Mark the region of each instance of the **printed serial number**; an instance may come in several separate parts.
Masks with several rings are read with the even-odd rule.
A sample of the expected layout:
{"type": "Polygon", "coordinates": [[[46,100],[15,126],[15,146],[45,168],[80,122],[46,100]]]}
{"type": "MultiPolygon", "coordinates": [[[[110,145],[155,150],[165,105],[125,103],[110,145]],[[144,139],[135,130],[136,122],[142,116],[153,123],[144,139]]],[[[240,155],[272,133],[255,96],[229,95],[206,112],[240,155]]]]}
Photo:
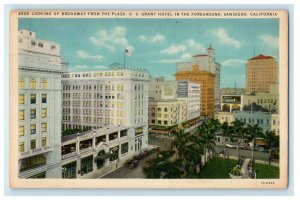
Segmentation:
{"type": "Polygon", "coordinates": [[[271,181],[262,181],[261,184],[267,185],[271,185],[276,183],[272,181],[271,181]]]}

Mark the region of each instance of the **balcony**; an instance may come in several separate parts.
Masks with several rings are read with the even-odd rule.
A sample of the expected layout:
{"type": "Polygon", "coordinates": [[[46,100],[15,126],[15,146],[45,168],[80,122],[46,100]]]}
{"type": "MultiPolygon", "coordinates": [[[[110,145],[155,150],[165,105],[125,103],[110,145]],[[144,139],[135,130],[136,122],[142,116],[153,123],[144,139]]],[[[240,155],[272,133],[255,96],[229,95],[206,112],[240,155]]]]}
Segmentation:
{"type": "Polygon", "coordinates": [[[76,155],[76,152],[70,152],[72,153],[67,153],[69,154],[62,155],[62,159],[70,158],[71,157],[76,155]]]}

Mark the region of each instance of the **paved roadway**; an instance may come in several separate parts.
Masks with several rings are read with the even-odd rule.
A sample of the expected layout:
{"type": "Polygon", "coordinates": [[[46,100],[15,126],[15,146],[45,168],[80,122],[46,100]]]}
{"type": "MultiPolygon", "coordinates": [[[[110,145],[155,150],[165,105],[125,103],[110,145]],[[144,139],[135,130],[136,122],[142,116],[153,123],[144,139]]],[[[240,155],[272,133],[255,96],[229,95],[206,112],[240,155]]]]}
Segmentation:
{"type": "Polygon", "coordinates": [[[128,167],[124,166],[123,166],[116,170],[108,174],[101,178],[101,179],[110,178],[132,178],[130,179],[139,178],[146,178],[146,177],[142,170],[143,166],[147,165],[146,164],[146,161],[151,159],[155,157],[156,155],[156,153],[153,154],[144,159],[139,161],[139,166],[133,169],[129,169],[128,167]]]}
{"type": "MultiPolygon", "coordinates": [[[[257,160],[268,161],[269,157],[267,152],[262,152],[254,151],[254,159],[257,160]]],[[[240,149],[240,156],[246,157],[251,159],[252,157],[252,150],[244,150],[240,149]]],[[[235,156],[237,157],[237,149],[235,148],[230,148],[226,147],[226,152],[225,150],[226,155],[235,156]]],[[[215,146],[215,149],[216,153],[223,151],[223,147],[221,146],[215,146]]]]}

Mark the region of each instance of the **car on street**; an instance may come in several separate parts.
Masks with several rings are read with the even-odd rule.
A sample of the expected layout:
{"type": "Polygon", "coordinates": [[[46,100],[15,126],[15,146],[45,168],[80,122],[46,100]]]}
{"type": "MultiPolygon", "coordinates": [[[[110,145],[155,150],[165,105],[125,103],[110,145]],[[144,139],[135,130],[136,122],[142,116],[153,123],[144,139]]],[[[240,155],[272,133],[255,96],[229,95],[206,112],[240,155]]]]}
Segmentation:
{"type": "Polygon", "coordinates": [[[136,168],[139,164],[139,160],[133,160],[130,164],[129,162],[128,168],[131,169],[136,168]]]}

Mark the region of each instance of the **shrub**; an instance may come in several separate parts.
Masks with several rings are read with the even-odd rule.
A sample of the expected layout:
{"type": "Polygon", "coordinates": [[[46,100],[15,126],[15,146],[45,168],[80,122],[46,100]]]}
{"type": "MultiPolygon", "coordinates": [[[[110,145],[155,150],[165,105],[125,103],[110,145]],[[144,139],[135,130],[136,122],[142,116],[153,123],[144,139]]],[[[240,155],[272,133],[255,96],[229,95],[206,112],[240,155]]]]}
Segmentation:
{"type": "Polygon", "coordinates": [[[242,175],[241,171],[238,167],[234,167],[231,171],[230,173],[235,176],[241,176],[242,175]]]}

